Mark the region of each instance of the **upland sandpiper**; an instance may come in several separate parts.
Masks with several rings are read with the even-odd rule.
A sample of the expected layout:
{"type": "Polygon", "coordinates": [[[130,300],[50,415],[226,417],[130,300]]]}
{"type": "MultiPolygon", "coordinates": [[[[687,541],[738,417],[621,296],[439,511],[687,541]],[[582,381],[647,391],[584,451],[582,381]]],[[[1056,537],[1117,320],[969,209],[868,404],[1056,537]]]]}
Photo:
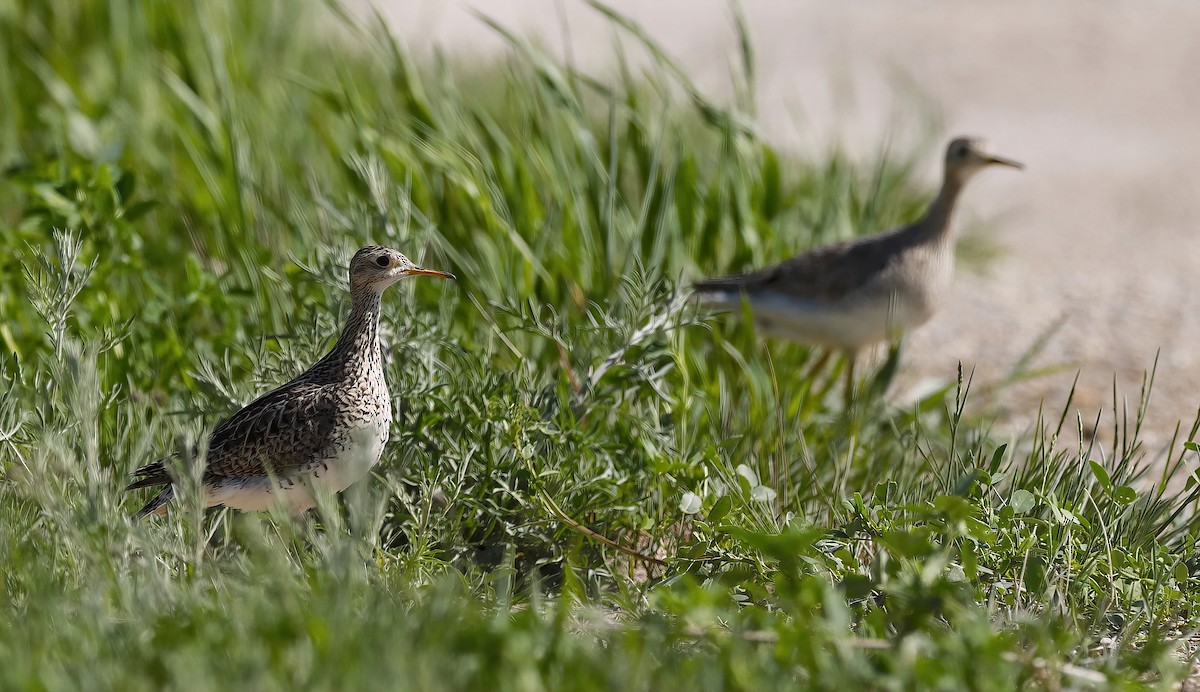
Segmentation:
{"type": "MultiPolygon", "coordinates": [[[[256,399],[216,427],[210,436],[202,479],[205,505],[262,511],[280,503],[297,516],[315,505],[313,486],[322,485],[338,493],[365,476],[380,459],[392,421],[391,400],[384,374],[378,333],[382,295],[387,287],[408,276],[454,277],[448,273],[417,267],[401,253],[383,246],[367,246],[355,253],[349,267],[351,313],[333,349],[298,377],[256,399]]],[[[137,513],[137,517],[163,513],[176,492],[171,471],[163,460],[138,468],[128,489],[166,486],[137,513]]]]}
{"type": "Polygon", "coordinates": [[[702,280],[693,286],[701,299],[714,306],[735,310],[746,301],[762,334],[827,348],[809,371],[814,374],[833,351],[841,351],[847,356],[847,402],[852,398],[855,356],[861,348],[893,338],[926,322],[950,286],[954,264],[954,236],[950,219],[965,183],[983,168],[996,164],[1021,169],[1023,164],[991,154],[984,140],[962,136],[951,141],[946,149],[942,187],[922,218],[912,224],[880,234],[817,248],[772,266],[743,274],[702,280]]]}

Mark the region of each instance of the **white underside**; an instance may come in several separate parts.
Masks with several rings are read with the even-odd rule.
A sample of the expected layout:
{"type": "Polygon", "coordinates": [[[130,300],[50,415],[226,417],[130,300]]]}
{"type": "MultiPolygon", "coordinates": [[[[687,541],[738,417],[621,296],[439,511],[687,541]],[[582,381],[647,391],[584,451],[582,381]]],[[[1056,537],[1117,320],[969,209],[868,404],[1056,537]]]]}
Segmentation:
{"type": "Polygon", "coordinates": [[[326,461],[327,469],[318,464],[311,472],[289,477],[230,477],[206,488],[206,506],[222,505],[240,510],[265,511],[281,504],[291,512],[300,514],[316,505],[314,490],[322,488],[335,493],[340,492],[367,475],[380,458],[388,433],[388,423],[382,421],[380,425],[355,429],[350,433],[347,447],[336,457],[326,461]]]}
{"type": "MultiPolygon", "coordinates": [[[[911,305],[902,300],[874,299],[850,299],[829,303],[799,300],[780,295],[766,295],[748,297],[749,303],[757,328],[766,335],[808,344],[853,351],[863,347],[897,337],[905,331],[917,327],[929,319],[931,311],[921,306],[911,305]]],[[[742,304],[743,296],[739,293],[709,293],[705,297],[707,303],[737,310],[742,304]]]]}

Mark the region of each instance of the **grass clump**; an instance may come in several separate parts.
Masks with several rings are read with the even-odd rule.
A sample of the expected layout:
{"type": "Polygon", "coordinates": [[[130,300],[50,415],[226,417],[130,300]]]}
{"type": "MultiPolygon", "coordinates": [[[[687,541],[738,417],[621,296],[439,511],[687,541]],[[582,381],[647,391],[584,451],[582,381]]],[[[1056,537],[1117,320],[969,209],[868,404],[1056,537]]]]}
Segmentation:
{"type": "MultiPolygon", "coordinates": [[[[738,320],[711,320],[686,301],[684,278],[768,262],[805,246],[912,219],[928,192],[909,184],[910,162],[891,156],[865,167],[834,153],[826,162],[799,163],[757,138],[749,110],[710,103],[666,60],[646,78],[596,79],[557,63],[512,33],[513,55],[486,69],[443,62],[417,67],[382,26],[358,24],[335,6],[275,2],[8,1],[0,6],[1,71],[0,300],[0,547],[8,632],[0,638],[0,681],[7,688],[168,687],[506,689],[847,687],[1017,687],[1164,684],[1182,677],[1196,594],[1194,483],[1180,489],[1185,457],[1154,460],[1139,447],[1136,421],[1119,430],[1111,449],[1062,447],[1066,417],[1007,440],[962,413],[969,380],[961,375],[913,406],[897,407],[883,399],[894,361],[868,384],[869,397],[845,413],[822,381],[796,382],[810,351],[760,341],[738,320]],[[320,523],[298,526],[274,516],[204,515],[191,492],[168,521],[129,522],[139,500],[120,492],[130,469],[168,451],[189,450],[215,421],[312,362],[328,345],[345,310],[344,261],[364,242],[383,242],[462,278],[456,286],[412,286],[389,299],[384,324],[397,421],[378,476],[322,508],[320,523]]],[[[637,26],[601,7],[636,42],[637,26]]],[[[754,58],[745,39],[746,84],[754,58]]]]}

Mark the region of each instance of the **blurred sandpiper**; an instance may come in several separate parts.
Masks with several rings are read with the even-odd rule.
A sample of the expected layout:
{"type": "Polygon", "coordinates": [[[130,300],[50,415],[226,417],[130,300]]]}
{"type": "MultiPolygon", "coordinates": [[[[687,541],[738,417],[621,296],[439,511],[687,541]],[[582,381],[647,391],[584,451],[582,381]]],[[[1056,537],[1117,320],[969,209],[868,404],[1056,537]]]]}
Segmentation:
{"type": "Polygon", "coordinates": [[[700,298],[708,304],[729,309],[737,308],[746,300],[761,333],[827,349],[809,372],[814,374],[833,351],[842,351],[849,361],[846,370],[847,403],[853,398],[855,356],[864,347],[900,336],[928,321],[942,296],[949,290],[954,268],[954,236],[951,221],[955,205],[966,182],[982,169],[995,165],[1024,168],[1020,163],[991,154],[984,139],[959,136],[947,146],[942,187],[922,218],[910,225],[876,235],[817,248],[780,263],[748,273],[698,281],[694,287],[700,298]]]}

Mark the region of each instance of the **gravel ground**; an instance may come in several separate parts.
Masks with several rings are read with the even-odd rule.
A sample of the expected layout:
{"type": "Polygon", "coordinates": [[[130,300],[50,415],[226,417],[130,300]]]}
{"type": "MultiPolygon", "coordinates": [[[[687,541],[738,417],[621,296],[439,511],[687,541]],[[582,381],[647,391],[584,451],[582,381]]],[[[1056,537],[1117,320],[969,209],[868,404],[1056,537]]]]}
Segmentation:
{"type": "MultiPolygon", "coordinates": [[[[912,142],[924,117],[934,113],[940,134],[984,134],[999,152],[1027,163],[1026,172],[989,171],[969,186],[959,221],[983,220],[1004,254],[981,274],[959,273],[955,294],[907,345],[904,388],[952,378],[958,361],[975,368],[976,384],[999,381],[1045,330],[1063,320],[1033,366],[1064,365],[1059,372],[1006,390],[996,402],[1011,425],[1028,425],[1043,398],[1049,410],[1060,410],[1076,370],[1081,374],[1076,403],[1086,421],[1111,403],[1114,376],[1121,397],[1136,405],[1140,380],[1159,352],[1159,370],[1148,415],[1149,442],[1163,442],[1180,419],[1189,426],[1200,403],[1200,299],[1188,291],[1200,242],[1200,78],[1200,4],[1174,0],[1018,0],[1001,3],[964,3],[953,0],[835,3],[819,0],[743,0],[758,58],[761,120],[769,137],[782,146],[820,153],[834,140],[866,154],[886,139],[912,142]]],[[[580,0],[408,0],[374,0],[418,55],[437,45],[448,52],[486,55],[506,48],[470,11],[472,7],[520,31],[541,35],[550,50],[561,50],[566,26],[574,61],[589,70],[603,70],[611,54],[613,31],[580,0]]],[[[633,17],[694,75],[708,94],[727,93],[735,40],[726,0],[608,0],[612,6],[633,17]]],[[[938,176],[941,150],[930,152],[926,176],[938,176]]]]}

